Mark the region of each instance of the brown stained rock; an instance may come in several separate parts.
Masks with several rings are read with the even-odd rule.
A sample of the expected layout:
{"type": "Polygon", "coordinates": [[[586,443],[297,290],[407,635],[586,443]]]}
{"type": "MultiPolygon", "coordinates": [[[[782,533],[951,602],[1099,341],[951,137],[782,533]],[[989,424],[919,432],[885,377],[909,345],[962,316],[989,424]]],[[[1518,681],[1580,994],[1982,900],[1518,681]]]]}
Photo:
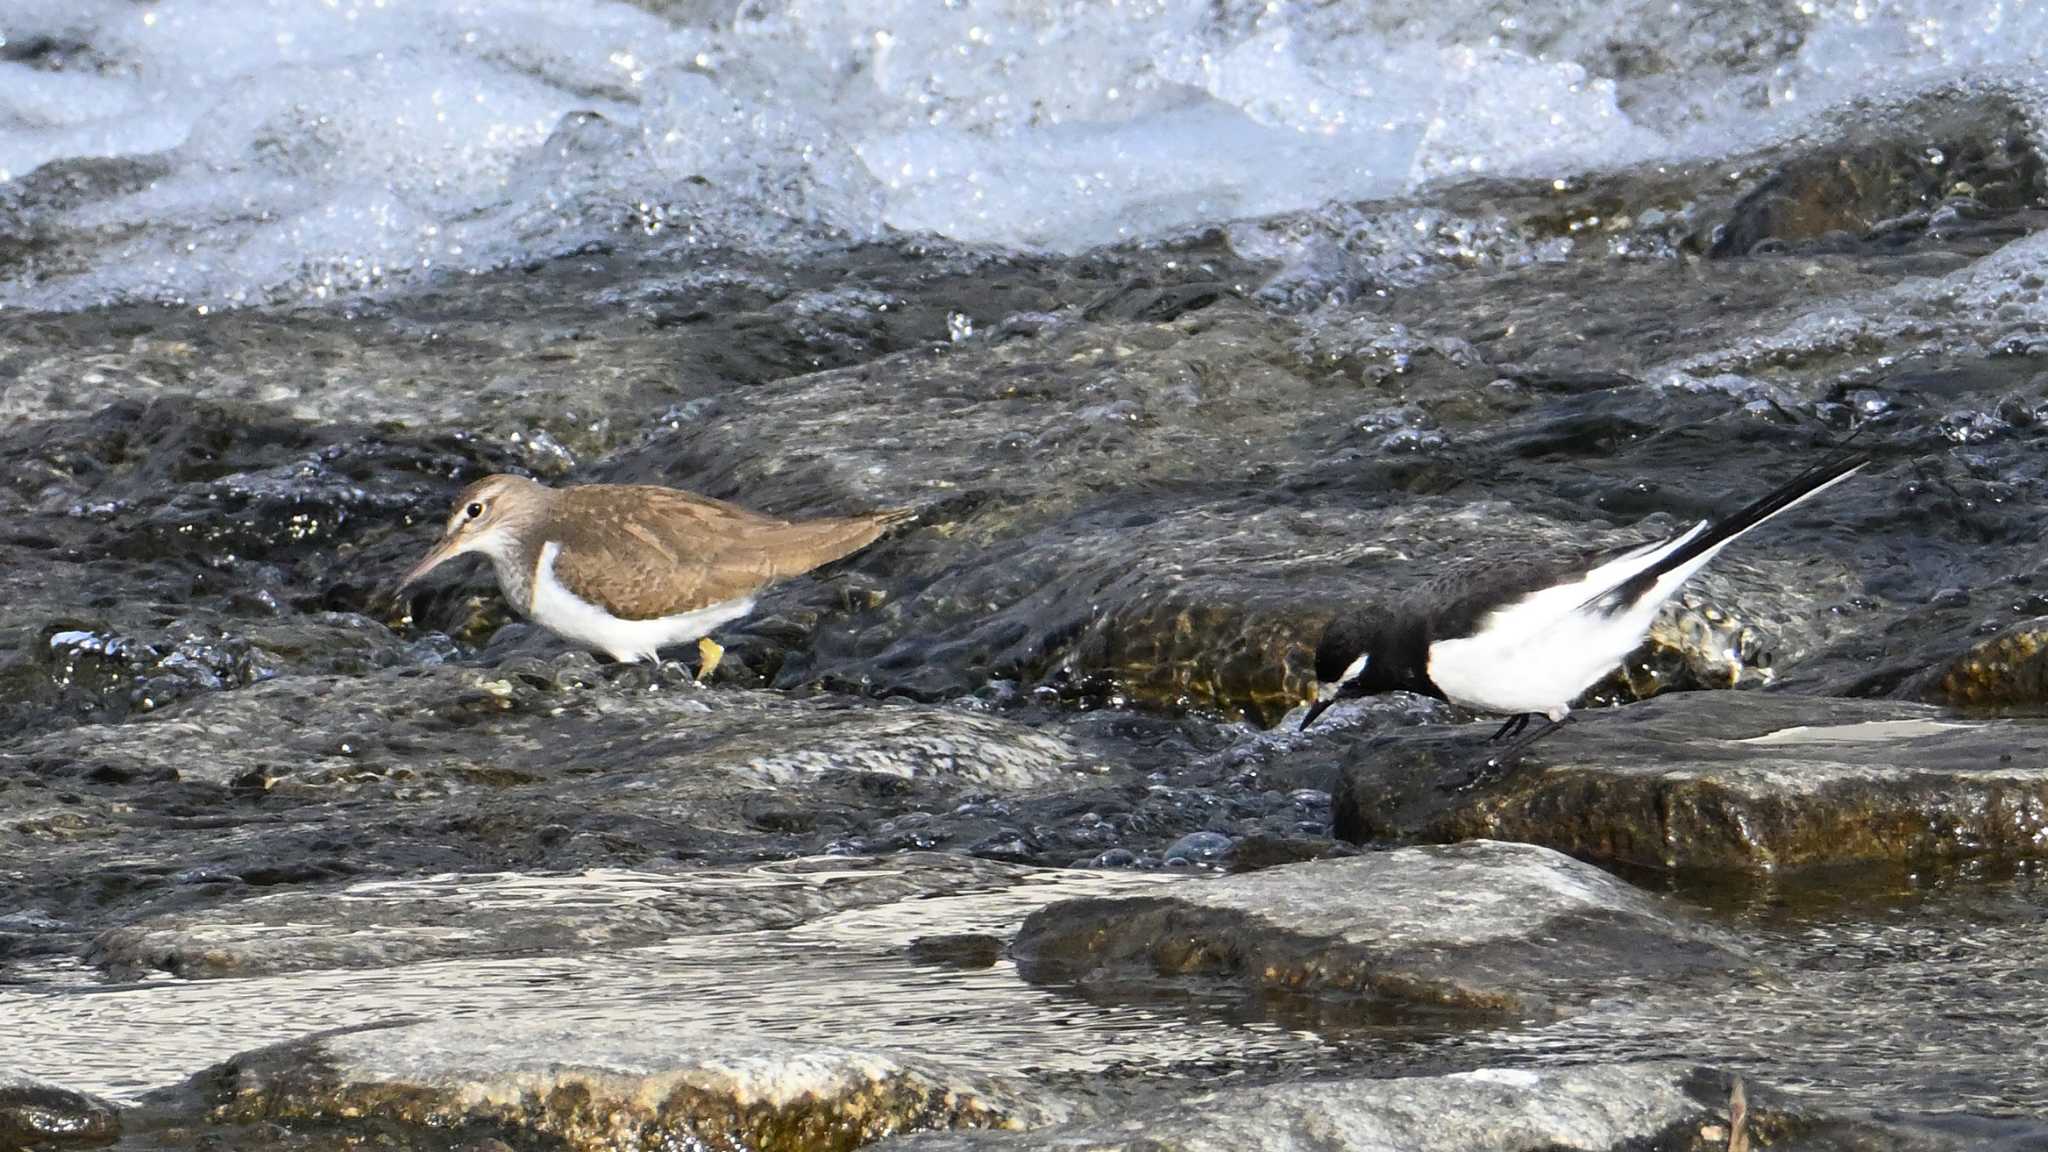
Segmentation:
{"type": "Polygon", "coordinates": [[[1855,134],[1828,148],[1806,150],[1771,165],[1715,232],[1710,250],[1713,256],[1743,256],[1769,245],[1795,245],[1838,234],[1854,236],[1944,226],[1930,215],[1946,203],[1962,223],[2040,207],[2048,178],[2022,109],[2007,102],[1959,95],[1933,95],[1902,109],[1883,131],[1855,134]]]}
{"type": "Polygon", "coordinates": [[[1187,605],[1164,599],[1135,605],[1108,618],[1073,647],[1070,659],[1079,666],[1096,668],[1136,702],[1157,707],[1195,708],[1224,713],[1240,713],[1268,725],[1314,695],[1314,626],[1306,626],[1294,613],[1219,603],[1187,605]]]}
{"type": "Polygon", "coordinates": [[[1919,694],[1928,701],[1959,707],[2021,707],[2048,704],[2048,617],[2037,617],[2011,627],[1979,643],[1944,668],[1938,668],[1919,694]]]}
{"type": "MultiPolygon", "coordinates": [[[[1764,872],[1880,861],[1907,862],[1977,855],[2032,857],[2048,856],[2048,730],[2006,721],[1968,721],[1926,706],[1750,693],[1687,693],[1583,717],[1537,743],[1499,778],[1466,790],[1391,787],[1384,773],[1405,755],[1434,759],[1436,751],[1387,745],[1378,760],[1351,765],[1337,799],[1337,830],[1347,838],[1452,841],[1481,836],[1539,844],[1592,861],[1677,870],[1764,872]]],[[[1485,748],[1464,748],[1468,759],[1485,759],[1485,748]]]]}
{"type": "Polygon", "coordinates": [[[726,1152],[846,1152],[894,1134],[931,1129],[1028,1127],[1067,1119],[1065,1104],[1033,1097],[1005,1082],[890,1054],[705,1035],[648,1037],[583,1025],[558,1028],[500,1020],[485,1025],[439,1022],[325,1034],[247,1053],[199,1074],[188,1087],[215,1125],[279,1122],[346,1131],[360,1124],[409,1132],[501,1137],[519,1146],[541,1141],[575,1151],[679,1146],[726,1152]]]}
{"type": "Polygon", "coordinates": [[[1162,885],[1154,895],[1069,900],[1040,909],[1027,919],[1011,949],[1027,979],[1102,985],[1128,978],[1225,978],[1268,992],[1300,993],[1493,1014],[1547,1014],[1624,980],[1716,979],[1751,965],[1738,944],[1661,900],[1556,852],[1526,845],[1479,841],[1442,848],[1420,848],[1288,865],[1225,878],[1162,885]]]}

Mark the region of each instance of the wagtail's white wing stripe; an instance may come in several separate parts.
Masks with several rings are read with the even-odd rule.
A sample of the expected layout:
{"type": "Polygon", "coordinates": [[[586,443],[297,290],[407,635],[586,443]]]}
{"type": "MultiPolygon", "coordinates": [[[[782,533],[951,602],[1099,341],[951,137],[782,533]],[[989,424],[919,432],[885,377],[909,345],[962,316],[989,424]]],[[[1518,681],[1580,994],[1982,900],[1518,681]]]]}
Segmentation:
{"type": "Polygon", "coordinates": [[[1850,457],[1812,469],[1719,524],[1703,522],[1675,538],[1627,554],[1589,571],[1580,579],[1537,590],[1484,616],[1470,635],[1437,641],[1428,646],[1428,675],[1442,693],[1460,703],[1502,713],[1534,712],[1561,719],[1570,701],[1600,679],[1640,643],[1665,601],[1733,541],[1853,475],[1866,461],[1850,457]]]}
{"type": "Polygon", "coordinates": [[[1523,639],[1546,630],[1592,600],[1599,599],[1638,574],[1656,566],[1664,557],[1692,540],[1709,527],[1704,520],[1681,535],[1666,540],[1651,541],[1585,573],[1578,579],[1543,587],[1497,607],[1477,620],[1470,636],[1489,635],[1505,640],[1523,639]]]}

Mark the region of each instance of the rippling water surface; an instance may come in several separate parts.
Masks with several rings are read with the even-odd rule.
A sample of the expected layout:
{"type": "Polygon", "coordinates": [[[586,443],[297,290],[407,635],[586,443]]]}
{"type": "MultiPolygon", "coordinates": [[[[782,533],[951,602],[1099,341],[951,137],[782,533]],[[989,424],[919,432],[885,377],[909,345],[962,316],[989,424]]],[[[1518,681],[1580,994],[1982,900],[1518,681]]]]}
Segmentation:
{"type": "Polygon", "coordinates": [[[610,953],[416,964],[370,972],[329,972],[196,982],[167,979],[107,988],[74,971],[45,971],[0,994],[22,1069],[125,1100],[180,1079],[201,1064],[320,1029],[417,1016],[585,1022],[595,1031],[758,1034],[840,1045],[892,1047],[991,1072],[1081,1073],[1208,1078],[1351,1071],[1386,1074],[1637,1059],[1707,1060],[1831,1106],[2025,1116],[2048,1115],[2048,1089],[2036,1071],[2048,1057],[2048,999],[2041,961],[2048,938],[2041,879],[2032,868],[2015,877],[1951,877],[1928,885],[1901,876],[1892,901],[1845,916],[1753,903],[1730,918],[1777,965],[1778,978],[1713,1001],[1679,998],[1655,987],[1619,987],[1588,1011],[1559,1022],[1472,1031],[1414,1012],[1407,1020],[1363,1020],[1342,1003],[1255,998],[1219,985],[1205,993],[1164,989],[1117,1003],[1023,981],[1007,958],[979,968],[916,961],[903,942],[954,933],[1003,937],[1029,911],[1057,898],[1134,892],[1171,879],[1073,873],[1001,892],[937,898],[836,915],[795,930],[717,935],[610,953]]]}

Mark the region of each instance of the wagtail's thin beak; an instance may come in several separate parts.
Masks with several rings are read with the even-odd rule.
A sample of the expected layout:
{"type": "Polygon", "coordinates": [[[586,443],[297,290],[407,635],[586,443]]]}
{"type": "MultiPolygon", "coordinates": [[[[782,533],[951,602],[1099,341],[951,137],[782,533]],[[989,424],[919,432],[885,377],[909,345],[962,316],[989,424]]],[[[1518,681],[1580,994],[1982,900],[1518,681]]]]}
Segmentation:
{"type": "Polygon", "coordinates": [[[443,538],[416,564],[408,571],[398,584],[396,592],[401,593],[443,563],[459,554],[453,539],[443,538]]]}
{"type": "Polygon", "coordinates": [[[1317,699],[1310,704],[1309,708],[1300,725],[1299,730],[1305,730],[1326,710],[1334,703],[1334,699],[1317,699]]]}

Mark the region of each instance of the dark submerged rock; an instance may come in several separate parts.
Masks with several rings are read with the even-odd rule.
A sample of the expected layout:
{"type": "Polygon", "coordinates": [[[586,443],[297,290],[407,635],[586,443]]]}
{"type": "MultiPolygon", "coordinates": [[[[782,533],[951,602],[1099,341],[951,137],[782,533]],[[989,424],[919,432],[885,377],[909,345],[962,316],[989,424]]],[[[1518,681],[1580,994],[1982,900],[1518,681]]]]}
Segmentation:
{"type": "MultiPolygon", "coordinates": [[[[587,684],[588,658],[488,671],[447,667],[352,677],[289,677],[199,699],[138,724],[52,731],[0,751],[0,843],[37,868],[31,889],[53,914],[81,903],[156,911],[355,877],[637,864],[671,854],[742,859],[825,851],[882,813],[951,812],[978,796],[1026,797],[1093,778],[1102,767],[1084,746],[1006,718],[929,705],[858,706],[829,699],[795,700],[769,693],[587,684]],[[377,832],[353,832],[344,814],[358,804],[375,808],[377,832]],[[146,860],[128,854],[134,843],[149,844],[146,860]]],[[[998,825],[957,815],[949,835],[998,825]]],[[[203,946],[187,957],[208,972],[203,946]]]]}

